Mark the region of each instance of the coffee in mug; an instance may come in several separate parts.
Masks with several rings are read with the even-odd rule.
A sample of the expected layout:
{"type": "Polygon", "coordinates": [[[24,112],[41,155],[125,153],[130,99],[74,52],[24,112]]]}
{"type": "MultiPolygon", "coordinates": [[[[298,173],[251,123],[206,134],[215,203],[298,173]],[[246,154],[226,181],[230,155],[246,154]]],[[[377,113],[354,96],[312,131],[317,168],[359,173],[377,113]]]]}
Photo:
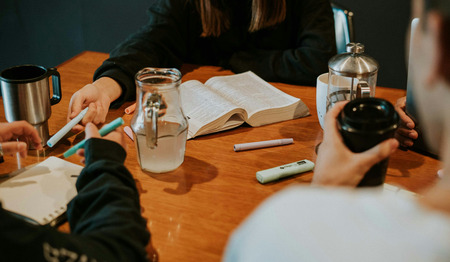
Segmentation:
{"type": "MultiPolygon", "coordinates": [[[[338,116],[337,120],[339,129],[345,143],[351,151],[357,153],[365,151],[373,147],[386,139],[393,138],[398,127],[399,123],[399,116],[394,107],[391,103],[383,99],[370,97],[372,98],[362,98],[353,100],[346,104],[338,116]]],[[[378,186],[384,184],[388,163],[388,158],[374,165],[365,175],[357,187],[372,186],[378,186]]]]}

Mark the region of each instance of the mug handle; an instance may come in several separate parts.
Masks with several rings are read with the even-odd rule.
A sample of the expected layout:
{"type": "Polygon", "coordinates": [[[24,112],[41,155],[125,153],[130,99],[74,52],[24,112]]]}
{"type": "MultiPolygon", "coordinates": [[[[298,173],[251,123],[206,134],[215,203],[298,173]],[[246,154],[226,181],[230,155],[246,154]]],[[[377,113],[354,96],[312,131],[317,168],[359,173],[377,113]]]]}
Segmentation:
{"type": "Polygon", "coordinates": [[[53,95],[51,99],[50,100],[51,105],[54,105],[60,102],[61,98],[61,86],[60,75],[56,68],[49,68],[47,69],[50,77],[50,75],[52,75],[53,93],[53,95]]]}

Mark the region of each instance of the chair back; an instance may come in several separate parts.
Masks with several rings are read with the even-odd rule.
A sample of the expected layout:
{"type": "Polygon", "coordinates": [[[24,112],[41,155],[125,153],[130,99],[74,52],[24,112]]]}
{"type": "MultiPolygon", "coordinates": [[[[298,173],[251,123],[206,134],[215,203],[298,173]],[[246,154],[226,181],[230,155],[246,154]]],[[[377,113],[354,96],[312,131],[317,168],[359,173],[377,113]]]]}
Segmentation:
{"type": "Polygon", "coordinates": [[[336,41],[337,53],[341,53],[346,52],[346,45],[351,42],[354,42],[353,16],[353,13],[347,9],[336,3],[331,3],[332,8],[334,15],[335,29],[336,41]]]}

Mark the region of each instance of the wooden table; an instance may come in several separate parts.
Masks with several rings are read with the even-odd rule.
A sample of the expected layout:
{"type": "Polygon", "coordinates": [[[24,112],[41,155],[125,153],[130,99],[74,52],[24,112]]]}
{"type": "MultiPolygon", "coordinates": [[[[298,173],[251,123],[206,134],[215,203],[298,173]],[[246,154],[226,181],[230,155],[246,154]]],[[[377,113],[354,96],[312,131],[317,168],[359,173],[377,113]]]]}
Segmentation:
{"type": "MultiPolygon", "coordinates": [[[[312,172],[264,185],[259,184],[254,176],[257,171],[304,159],[316,160],[315,147],[321,140],[323,134],[317,119],[315,97],[315,87],[309,87],[272,83],[279,89],[303,100],[309,108],[311,115],[307,117],[275,124],[254,128],[245,125],[232,130],[196,138],[187,142],[185,160],[181,167],[172,172],[163,174],[154,174],[141,171],[138,162],[134,143],[128,139],[128,154],[126,165],[134,176],[140,193],[143,216],[148,219],[148,226],[152,235],[152,244],[148,249],[155,249],[160,261],[219,261],[231,232],[266,198],[289,185],[302,183],[307,184],[312,180],[312,172]],[[239,152],[233,152],[233,145],[238,143],[294,137],[294,144],[278,147],[239,152]]],[[[65,124],[68,105],[73,93],[86,84],[91,83],[94,71],[109,55],[102,53],[84,52],[58,66],[62,83],[62,101],[52,107],[52,115],[49,121],[50,135],[54,134],[65,124]]],[[[438,160],[410,151],[398,151],[391,156],[386,182],[400,185],[411,191],[417,192],[433,183],[440,165],[438,160]]],[[[195,79],[203,82],[214,75],[228,75],[233,73],[218,67],[206,66],[197,67],[190,65],[182,68],[183,81],[195,79]]],[[[59,156],[73,144],[84,138],[84,134],[77,134],[59,143],[54,149],[46,150],[46,156],[59,156]]],[[[394,103],[400,97],[405,96],[405,91],[379,87],[376,95],[394,103]]],[[[128,126],[132,116],[124,114],[124,108],[132,103],[127,103],[119,109],[111,110],[108,117],[108,122],[122,115],[128,126]]],[[[6,156],[0,173],[5,173],[17,168],[15,157],[6,156]]],[[[44,156],[30,156],[22,162],[23,166],[42,161],[44,156]]],[[[79,163],[79,157],[75,155],[67,159],[72,162],[79,163]]],[[[3,110],[0,116],[0,121],[5,121],[3,110]]]]}

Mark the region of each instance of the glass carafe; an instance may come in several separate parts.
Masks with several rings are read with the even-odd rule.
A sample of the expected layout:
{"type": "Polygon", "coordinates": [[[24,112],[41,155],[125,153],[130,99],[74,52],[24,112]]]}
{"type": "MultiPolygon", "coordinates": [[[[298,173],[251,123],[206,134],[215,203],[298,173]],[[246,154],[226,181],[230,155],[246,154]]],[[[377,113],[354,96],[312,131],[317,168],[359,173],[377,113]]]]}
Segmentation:
{"type": "Polygon", "coordinates": [[[177,69],[169,68],[144,68],[137,73],[135,77],[137,90],[136,99],[136,109],[131,123],[140,166],[143,170],[156,173],[168,172],[176,169],[183,163],[188,129],[188,122],[182,110],[181,105],[180,94],[178,88],[181,81],[181,74],[177,69]]]}

